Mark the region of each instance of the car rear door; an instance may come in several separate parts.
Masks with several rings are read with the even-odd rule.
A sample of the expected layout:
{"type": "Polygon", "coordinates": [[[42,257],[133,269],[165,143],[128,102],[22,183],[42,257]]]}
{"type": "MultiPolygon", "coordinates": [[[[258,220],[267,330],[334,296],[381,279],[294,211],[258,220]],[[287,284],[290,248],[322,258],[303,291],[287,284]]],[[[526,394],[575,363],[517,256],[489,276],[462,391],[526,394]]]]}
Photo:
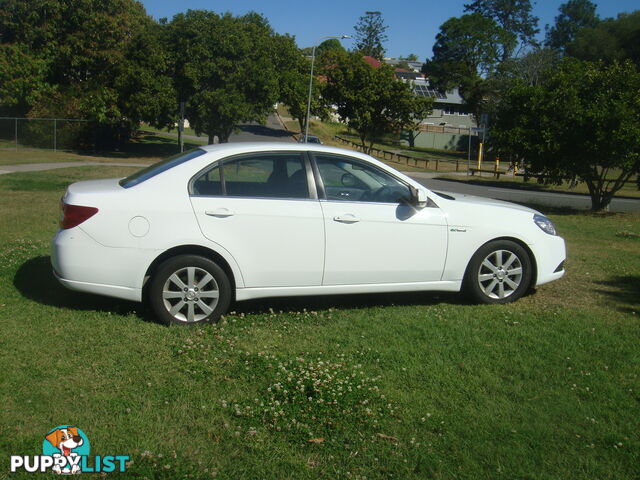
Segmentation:
{"type": "Polygon", "coordinates": [[[225,159],[201,173],[192,181],[190,188],[191,202],[200,227],[205,237],[214,243],[220,245],[232,254],[239,266],[246,287],[316,286],[321,285],[324,262],[324,230],[322,210],[317,199],[307,156],[301,152],[286,151],[245,154],[225,159]]]}

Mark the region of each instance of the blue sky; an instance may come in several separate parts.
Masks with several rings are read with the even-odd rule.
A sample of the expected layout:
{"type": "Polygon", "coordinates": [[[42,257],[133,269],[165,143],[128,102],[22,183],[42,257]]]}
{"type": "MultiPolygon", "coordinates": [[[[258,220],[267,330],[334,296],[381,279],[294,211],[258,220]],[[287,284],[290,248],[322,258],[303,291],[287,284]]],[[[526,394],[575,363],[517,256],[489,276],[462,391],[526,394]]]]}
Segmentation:
{"type": "MultiPolygon", "coordinates": [[[[298,46],[302,47],[314,45],[323,36],[347,34],[353,35],[353,27],[366,10],[381,11],[385,22],[388,27],[387,34],[389,38],[385,46],[388,56],[396,57],[415,53],[422,62],[431,55],[432,46],[440,25],[449,18],[463,14],[463,4],[470,0],[439,0],[403,1],[354,0],[311,2],[300,1],[214,0],[141,0],[148,13],[156,19],[163,17],[170,18],[177,13],[192,9],[208,9],[219,13],[228,11],[236,15],[256,10],[266,16],[276,32],[295,36],[298,46]]],[[[630,12],[640,8],[637,0],[602,0],[598,3],[598,12],[601,17],[613,17],[622,12],[630,12]]],[[[539,25],[543,36],[545,24],[553,24],[559,6],[564,0],[539,0],[534,6],[533,13],[540,18],[539,25]]],[[[344,46],[349,49],[352,45],[352,40],[344,40],[344,46]]]]}

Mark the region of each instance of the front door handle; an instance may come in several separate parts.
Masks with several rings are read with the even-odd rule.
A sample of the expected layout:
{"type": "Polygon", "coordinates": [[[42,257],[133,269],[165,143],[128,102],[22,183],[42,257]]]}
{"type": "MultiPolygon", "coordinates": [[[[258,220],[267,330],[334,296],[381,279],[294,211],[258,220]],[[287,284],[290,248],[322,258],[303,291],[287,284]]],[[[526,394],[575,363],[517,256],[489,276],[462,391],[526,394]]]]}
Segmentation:
{"type": "Polygon", "coordinates": [[[348,213],[345,214],[337,216],[334,217],[334,221],[336,221],[342,223],[351,224],[359,222],[359,220],[355,215],[348,213]]]}
{"type": "Polygon", "coordinates": [[[235,215],[232,211],[228,209],[223,207],[212,211],[205,211],[205,214],[209,216],[213,216],[219,218],[224,218],[229,217],[235,215]]]}

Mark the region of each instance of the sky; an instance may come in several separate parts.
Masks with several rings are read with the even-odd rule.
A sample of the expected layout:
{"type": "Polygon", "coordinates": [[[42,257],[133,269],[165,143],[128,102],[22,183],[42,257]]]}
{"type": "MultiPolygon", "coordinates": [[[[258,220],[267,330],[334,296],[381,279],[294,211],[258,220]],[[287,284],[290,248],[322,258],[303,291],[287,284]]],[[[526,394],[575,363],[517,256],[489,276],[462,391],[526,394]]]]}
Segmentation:
{"type": "MultiPolygon", "coordinates": [[[[393,57],[406,56],[414,52],[422,62],[431,56],[433,44],[440,25],[451,17],[463,15],[463,4],[470,0],[407,0],[403,1],[355,0],[326,0],[322,2],[246,0],[183,0],[179,2],[172,0],[140,0],[145,7],[148,14],[157,19],[164,17],[170,19],[176,14],[191,9],[206,9],[219,13],[230,12],[236,16],[252,11],[263,14],[276,32],[283,34],[287,33],[294,36],[299,47],[306,47],[321,43],[322,37],[338,35],[354,35],[353,28],[365,11],[380,11],[387,27],[386,56],[393,57]]],[[[544,39],[544,25],[553,25],[559,6],[567,0],[538,0],[533,6],[533,14],[539,18],[540,39],[544,39]]],[[[601,18],[613,17],[622,12],[630,12],[640,8],[639,0],[594,0],[598,7],[597,11],[601,18]]],[[[342,41],[346,49],[354,45],[351,38],[342,41]]]]}

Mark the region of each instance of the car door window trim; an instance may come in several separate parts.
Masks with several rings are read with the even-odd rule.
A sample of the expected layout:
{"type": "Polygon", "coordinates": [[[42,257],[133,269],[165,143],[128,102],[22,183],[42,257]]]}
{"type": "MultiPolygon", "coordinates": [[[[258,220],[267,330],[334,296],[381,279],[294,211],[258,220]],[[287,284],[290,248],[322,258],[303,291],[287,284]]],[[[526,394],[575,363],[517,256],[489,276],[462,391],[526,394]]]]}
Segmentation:
{"type": "Polygon", "coordinates": [[[318,189],[318,197],[320,201],[331,202],[346,202],[364,204],[398,205],[404,202],[380,202],[376,201],[346,200],[339,200],[327,198],[325,186],[316,160],[316,156],[323,156],[335,158],[343,158],[347,161],[357,164],[366,168],[367,167],[380,171],[392,178],[404,186],[409,190],[409,184],[391,173],[372,164],[360,159],[346,155],[316,151],[308,151],[309,155],[312,161],[313,172],[316,177],[316,185],[318,189]]]}
{"type": "Polygon", "coordinates": [[[318,194],[312,169],[312,164],[306,151],[300,150],[279,150],[275,151],[263,151],[233,155],[219,159],[200,170],[191,178],[188,184],[188,192],[190,197],[206,197],[217,198],[221,197],[247,199],[301,201],[318,200],[318,194]],[[302,161],[302,165],[305,170],[305,176],[307,188],[307,197],[268,197],[253,195],[228,195],[227,191],[227,187],[224,175],[224,165],[244,159],[249,159],[266,155],[271,156],[285,155],[298,156],[302,161]],[[212,195],[196,193],[194,186],[197,179],[217,168],[219,169],[220,179],[220,189],[221,193],[218,195],[212,195]]]}

